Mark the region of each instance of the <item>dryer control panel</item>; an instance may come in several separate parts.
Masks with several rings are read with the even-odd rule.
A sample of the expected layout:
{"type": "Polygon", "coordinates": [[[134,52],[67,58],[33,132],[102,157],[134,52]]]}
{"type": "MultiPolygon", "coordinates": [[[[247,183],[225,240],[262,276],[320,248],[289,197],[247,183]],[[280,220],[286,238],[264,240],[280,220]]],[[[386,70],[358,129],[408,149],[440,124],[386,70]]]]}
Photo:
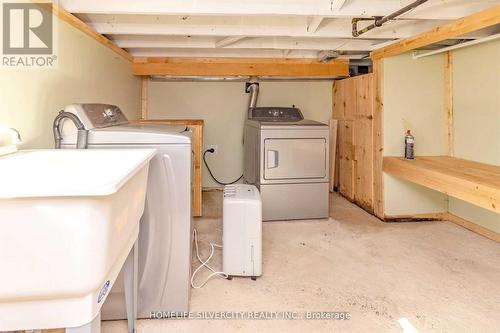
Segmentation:
{"type": "Polygon", "coordinates": [[[256,107],[250,109],[250,119],[260,121],[290,122],[299,121],[304,119],[300,109],[293,107],[256,107]]]}

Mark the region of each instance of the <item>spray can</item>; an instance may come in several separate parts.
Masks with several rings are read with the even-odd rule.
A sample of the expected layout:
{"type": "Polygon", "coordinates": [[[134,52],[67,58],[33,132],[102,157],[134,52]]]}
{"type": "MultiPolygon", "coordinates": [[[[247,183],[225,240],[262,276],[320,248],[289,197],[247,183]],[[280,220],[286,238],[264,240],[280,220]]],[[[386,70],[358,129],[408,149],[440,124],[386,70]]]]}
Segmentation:
{"type": "Polygon", "coordinates": [[[407,159],[414,159],[414,136],[412,135],[410,130],[408,130],[406,131],[405,140],[405,153],[404,157],[407,159]]]}

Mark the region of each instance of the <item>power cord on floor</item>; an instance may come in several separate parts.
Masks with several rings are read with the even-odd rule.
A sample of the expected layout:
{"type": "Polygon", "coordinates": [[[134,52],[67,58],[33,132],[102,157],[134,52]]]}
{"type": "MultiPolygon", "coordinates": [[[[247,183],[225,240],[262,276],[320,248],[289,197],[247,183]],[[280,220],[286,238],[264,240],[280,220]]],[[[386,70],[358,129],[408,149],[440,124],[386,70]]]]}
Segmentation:
{"type": "Polygon", "coordinates": [[[206,155],[208,152],[213,153],[215,152],[214,148],[210,148],[210,149],[205,150],[203,154],[203,160],[206,167],[210,175],[216,183],[220,184],[221,185],[229,185],[233,184],[237,182],[243,178],[243,176],[242,174],[239,178],[232,182],[225,183],[218,180],[213,174],[206,160],[206,155]]]}
{"type": "Polygon", "coordinates": [[[214,254],[216,248],[222,248],[222,246],[218,244],[211,242],[209,243],[211,248],[210,253],[207,259],[203,260],[201,258],[199,252],[197,233],[196,229],[193,229],[193,235],[197,258],[201,265],[197,267],[193,273],[190,281],[192,288],[197,289],[202,288],[212,277],[217,276],[220,278],[227,279],[229,277],[227,273],[221,271],[217,271],[207,264],[212,258],[214,254]],[[206,267],[208,269],[213,272],[203,281],[203,283],[199,285],[195,285],[194,282],[195,277],[202,267],[206,267]]]}

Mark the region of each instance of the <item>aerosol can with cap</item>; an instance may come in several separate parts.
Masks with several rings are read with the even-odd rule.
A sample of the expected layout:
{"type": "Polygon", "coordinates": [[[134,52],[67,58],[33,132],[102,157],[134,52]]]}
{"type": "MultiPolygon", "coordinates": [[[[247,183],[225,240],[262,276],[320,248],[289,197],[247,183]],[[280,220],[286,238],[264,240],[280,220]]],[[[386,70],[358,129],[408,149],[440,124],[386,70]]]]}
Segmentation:
{"type": "Polygon", "coordinates": [[[404,157],[407,159],[414,159],[414,136],[412,135],[410,130],[409,129],[406,131],[405,140],[405,150],[404,157]]]}

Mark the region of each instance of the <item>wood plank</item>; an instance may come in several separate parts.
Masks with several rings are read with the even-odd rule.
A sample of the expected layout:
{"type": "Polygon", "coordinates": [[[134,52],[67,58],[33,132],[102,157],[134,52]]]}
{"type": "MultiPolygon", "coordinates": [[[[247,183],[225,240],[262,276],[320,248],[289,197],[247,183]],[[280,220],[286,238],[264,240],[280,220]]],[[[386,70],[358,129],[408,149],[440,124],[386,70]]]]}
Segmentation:
{"type": "Polygon", "coordinates": [[[344,95],[345,85],[341,82],[344,80],[340,81],[336,80],[333,84],[332,103],[333,110],[332,111],[332,117],[335,119],[340,120],[344,120],[344,116],[345,100],[344,95]]]}
{"type": "Polygon", "coordinates": [[[332,114],[333,118],[339,120],[338,151],[336,162],[339,175],[334,184],[338,188],[340,193],[369,212],[373,212],[373,107],[374,103],[373,86],[373,73],[336,81],[333,87],[333,109],[332,114]]]}
{"type": "Polygon", "coordinates": [[[193,130],[193,142],[192,142],[194,154],[194,158],[193,162],[194,166],[193,185],[193,216],[202,216],[202,171],[203,137],[204,120],[200,119],[153,119],[143,120],[130,121],[134,123],[151,124],[185,125],[193,130]]]}
{"type": "Polygon", "coordinates": [[[354,200],[355,187],[354,176],[354,145],[353,120],[341,120],[338,124],[339,156],[339,192],[348,199],[352,201],[354,200]]]}
{"type": "MultiPolygon", "coordinates": [[[[344,86],[341,81],[334,81],[332,86],[333,90],[332,97],[332,118],[337,120],[343,120],[344,108],[345,103],[344,102],[344,86]]],[[[333,183],[334,188],[338,189],[339,185],[339,171],[340,167],[339,160],[339,150],[340,152],[339,146],[341,139],[338,135],[338,121],[337,124],[337,140],[335,149],[336,149],[334,172],[334,185],[333,183]]]]}
{"type": "Polygon", "coordinates": [[[473,232],[492,240],[500,243],[500,234],[477,224],[462,218],[450,213],[425,213],[423,214],[399,215],[389,216],[385,216],[384,221],[389,222],[406,222],[429,221],[448,221],[463,227],[473,232]]]}
{"type": "Polygon", "coordinates": [[[500,234],[496,232],[474,223],[469,221],[448,212],[443,218],[443,220],[452,222],[465,228],[471,231],[483,236],[499,243],[500,243],[500,234]]]}
{"type": "Polygon", "coordinates": [[[148,113],[148,90],[150,78],[146,76],[145,75],[142,79],[141,103],[142,115],[142,119],[146,120],[149,118],[148,113]]]}
{"type": "Polygon", "coordinates": [[[336,165],[337,157],[336,159],[337,147],[337,140],[338,124],[338,120],[334,119],[330,119],[329,126],[330,132],[329,143],[330,165],[329,184],[330,192],[333,192],[335,185],[336,165]]]}
{"type": "Polygon", "coordinates": [[[430,221],[441,221],[445,219],[447,217],[448,213],[424,213],[422,214],[416,214],[394,215],[385,215],[384,219],[382,219],[386,222],[407,222],[430,221]]]}
{"type": "Polygon", "coordinates": [[[393,56],[422,47],[453,37],[458,36],[498,24],[500,24],[500,5],[497,5],[482,11],[442,25],[425,32],[379,49],[372,51],[371,55],[372,61],[386,57],[393,56]]]}
{"type": "Polygon", "coordinates": [[[446,122],[446,126],[447,146],[449,156],[454,156],[454,146],[453,123],[453,93],[452,70],[453,66],[452,53],[453,52],[449,51],[444,54],[444,109],[446,122]]]}
{"type": "MultiPolygon", "coordinates": [[[[99,43],[107,47],[125,59],[129,61],[133,61],[133,57],[128,52],[123,49],[119,47],[113,42],[82,21],[78,18],[70,13],[60,6],[56,4],[51,2],[52,6],[52,11],[54,15],[58,17],[63,21],[74,27],[93,39],[99,43]]],[[[32,2],[37,4],[42,7],[47,5],[47,1],[41,0],[32,0],[32,2]]]]}
{"type": "Polygon", "coordinates": [[[259,76],[284,76],[288,77],[292,76],[307,77],[343,77],[349,75],[349,63],[347,59],[338,59],[325,63],[321,63],[314,59],[284,59],[262,58],[138,58],[134,60],[133,69],[134,75],[174,75],[197,76],[238,76],[242,75],[259,76]]]}
{"type": "Polygon", "coordinates": [[[384,199],[383,166],[383,152],[384,148],[383,141],[383,77],[384,73],[383,60],[384,59],[373,61],[373,78],[374,88],[373,93],[375,97],[374,101],[373,118],[373,196],[374,214],[378,217],[382,219],[384,218],[384,199]]]}
{"type": "Polygon", "coordinates": [[[193,142],[194,158],[194,174],[193,185],[194,189],[193,194],[193,216],[202,216],[202,166],[203,144],[203,125],[190,125],[194,130],[194,138],[193,142]]]}
{"type": "Polygon", "coordinates": [[[398,157],[384,157],[383,170],[398,177],[435,190],[468,202],[500,214],[500,166],[489,165],[447,156],[434,156],[430,157],[417,157],[413,160],[408,160],[398,157]]]}
{"type": "Polygon", "coordinates": [[[343,107],[344,112],[343,119],[348,120],[353,120],[356,118],[357,108],[357,88],[358,78],[350,78],[341,81],[345,85],[344,96],[344,109],[343,107]]]}
{"type": "Polygon", "coordinates": [[[369,212],[373,212],[373,131],[373,83],[372,85],[373,74],[367,74],[356,77],[356,112],[354,124],[355,178],[355,188],[354,201],[360,206],[369,212]]]}

